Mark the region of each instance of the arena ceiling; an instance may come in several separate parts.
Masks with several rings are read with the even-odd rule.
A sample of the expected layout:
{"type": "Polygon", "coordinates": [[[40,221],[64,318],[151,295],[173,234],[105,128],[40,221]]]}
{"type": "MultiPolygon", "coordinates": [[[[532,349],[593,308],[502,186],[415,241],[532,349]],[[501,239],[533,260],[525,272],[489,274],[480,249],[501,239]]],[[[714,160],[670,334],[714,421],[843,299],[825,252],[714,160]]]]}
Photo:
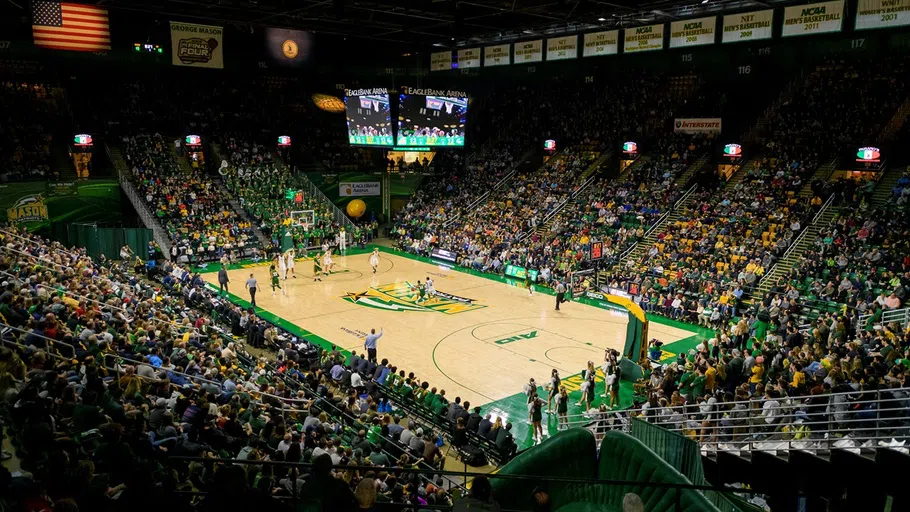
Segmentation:
{"type": "Polygon", "coordinates": [[[225,26],[235,25],[240,27],[276,26],[309,30],[319,34],[411,44],[417,49],[430,46],[454,48],[460,46],[507,41],[541,35],[626,27],[710,14],[772,7],[795,3],[788,0],[640,0],[322,0],[144,0],[94,0],[110,9],[165,15],[171,18],[216,22],[225,26]]]}

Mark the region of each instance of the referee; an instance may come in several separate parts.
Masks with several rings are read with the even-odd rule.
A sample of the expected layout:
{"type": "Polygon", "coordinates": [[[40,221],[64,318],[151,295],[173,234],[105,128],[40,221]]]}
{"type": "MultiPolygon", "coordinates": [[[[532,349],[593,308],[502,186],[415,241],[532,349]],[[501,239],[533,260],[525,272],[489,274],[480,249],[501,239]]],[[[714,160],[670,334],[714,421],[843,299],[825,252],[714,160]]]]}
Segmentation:
{"type": "MultiPolygon", "coordinates": [[[[248,289],[251,297],[251,304],[254,308],[257,307],[255,299],[256,293],[258,290],[258,284],[255,278],[253,273],[250,273],[250,276],[245,285],[248,289]]],[[[558,304],[557,307],[558,310],[558,304]]]]}
{"type": "Polygon", "coordinates": [[[375,363],[377,360],[377,341],[383,334],[382,328],[380,328],[380,333],[377,335],[375,329],[371,329],[371,334],[367,335],[365,339],[364,348],[366,349],[368,357],[368,361],[375,363]]]}
{"type": "Polygon", "coordinates": [[[564,283],[560,281],[556,287],[556,305],[555,310],[560,311],[560,304],[565,301],[566,287],[564,283]]]}

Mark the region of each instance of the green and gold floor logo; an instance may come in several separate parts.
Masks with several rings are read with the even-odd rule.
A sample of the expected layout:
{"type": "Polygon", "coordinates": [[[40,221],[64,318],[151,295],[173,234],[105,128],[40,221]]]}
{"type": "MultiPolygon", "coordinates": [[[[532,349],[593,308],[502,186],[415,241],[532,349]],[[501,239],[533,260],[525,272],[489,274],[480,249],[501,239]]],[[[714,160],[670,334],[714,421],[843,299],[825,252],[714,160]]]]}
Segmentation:
{"type": "Polygon", "coordinates": [[[348,302],[367,307],[392,311],[405,311],[428,312],[433,311],[446,314],[457,314],[484,308],[486,305],[476,303],[471,299],[437,291],[434,296],[426,296],[422,298],[417,290],[409,283],[403,282],[373,287],[366,291],[358,293],[348,293],[340,298],[348,302]]]}
{"type": "Polygon", "coordinates": [[[48,213],[44,198],[41,194],[34,194],[22,197],[11,207],[7,211],[7,217],[10,222],[29,222],[46,220],[48,217],[48,213]]]}

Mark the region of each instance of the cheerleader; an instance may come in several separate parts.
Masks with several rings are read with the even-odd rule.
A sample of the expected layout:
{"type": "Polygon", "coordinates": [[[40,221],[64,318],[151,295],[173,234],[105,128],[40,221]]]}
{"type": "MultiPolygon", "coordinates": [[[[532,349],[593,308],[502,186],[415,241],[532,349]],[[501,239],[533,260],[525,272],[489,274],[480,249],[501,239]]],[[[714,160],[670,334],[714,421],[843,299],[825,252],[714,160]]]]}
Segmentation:
{"type": "Polygon", "coordinates": [[[374,249],[369,259],[369,263],[372,269],[373,274],[376,274],[379,265],[380,259],[379,252],[378,248],[374,248],[374,249]]]}
{"type": "Polygon", "coordinates": [[[547,412],[548,414],[552,413],[552,403],[559,393],[561,385],[561,380],[557,369],[553,369],[551,373],[551,378],[550,382],[546,387],[548,391],[547,412]]]}
{"type": "Polygon", "coordinates": [[[292,278],[296,278],[295,270],[295,258],[296,254],[294,248],[288,250],[285,254],[286,262],[286,268],[290,273],[292,278]]]}

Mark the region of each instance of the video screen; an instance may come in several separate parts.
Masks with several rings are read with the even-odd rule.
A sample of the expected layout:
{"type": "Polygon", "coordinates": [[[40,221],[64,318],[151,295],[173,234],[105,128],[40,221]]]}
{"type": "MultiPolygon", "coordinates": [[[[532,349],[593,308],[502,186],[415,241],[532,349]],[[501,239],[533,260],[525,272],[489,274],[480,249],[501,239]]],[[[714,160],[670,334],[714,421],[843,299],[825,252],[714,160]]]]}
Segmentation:
{"type": "Polygon", "coordinates": [[[468,106],[468,95],[460,91],[406,88],[402,89],[400,96],[397,146],[435,146],[464,147],[465,127],[468,106]]]}
{"type": "Polygon", "coordinates": [[[390,111],[388,90],[384,88],[345,90],[345,107],[349,144],[356,145],[393,146],[394,142],[390,111]]]}

